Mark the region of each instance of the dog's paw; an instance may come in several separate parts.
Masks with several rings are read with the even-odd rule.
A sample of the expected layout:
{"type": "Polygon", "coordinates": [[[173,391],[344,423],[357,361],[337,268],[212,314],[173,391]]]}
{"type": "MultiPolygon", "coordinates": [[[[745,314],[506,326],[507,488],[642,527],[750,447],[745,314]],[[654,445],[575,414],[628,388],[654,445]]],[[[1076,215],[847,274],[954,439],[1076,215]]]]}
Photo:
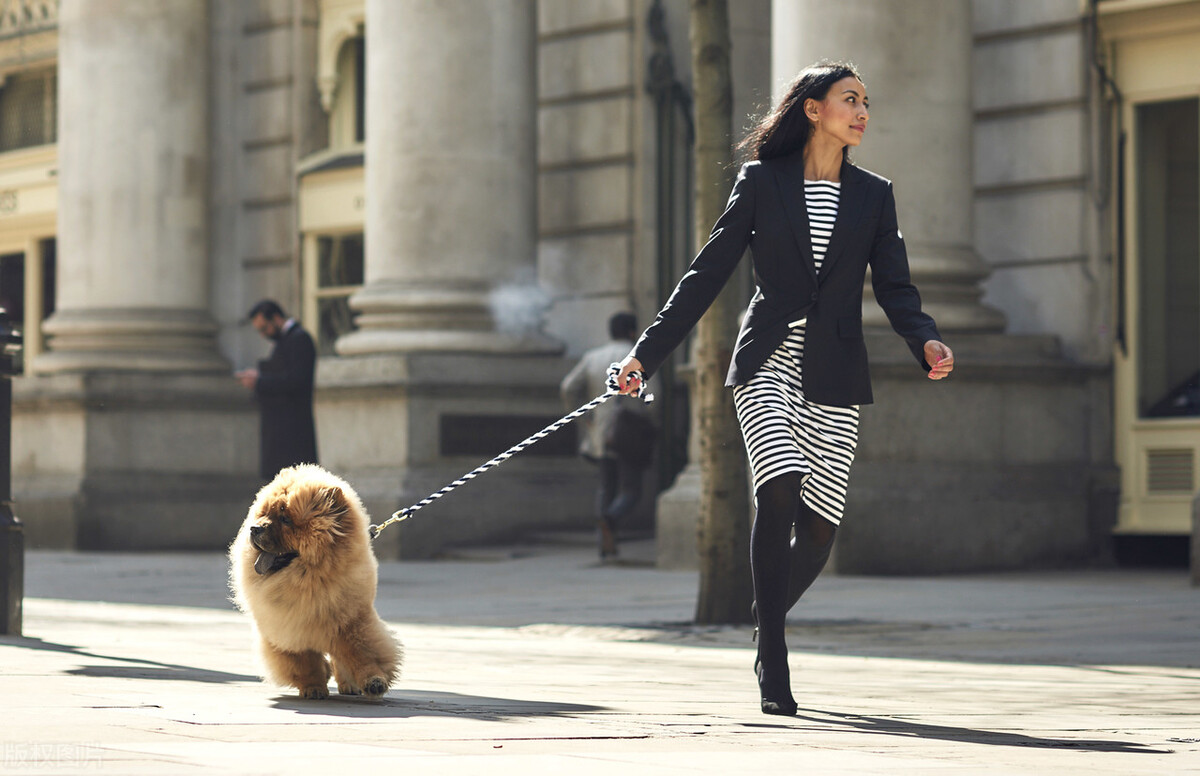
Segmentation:
{"type": "Polygon", "coordinates": [[[307,700],[321,700],[329,698],[329,691],[327,686],[322,686],[317,685],[313,686],[305,687],[300,688],[300,698],[307,700]]]}
{"type": "Polygon", "coordinates": [[[342,695],[357,696],[362,694],[362,690],[357,686],[353,684],[338,682],[338,692],[342,695]]]}
{"type": "Polygon", "coordinates": [[[388,690],[388,684],[383,678],[378,676],[368,679],[363,688],[363,693],[367,696],[373,698],[379,698],[386,694],[388,690]]]}

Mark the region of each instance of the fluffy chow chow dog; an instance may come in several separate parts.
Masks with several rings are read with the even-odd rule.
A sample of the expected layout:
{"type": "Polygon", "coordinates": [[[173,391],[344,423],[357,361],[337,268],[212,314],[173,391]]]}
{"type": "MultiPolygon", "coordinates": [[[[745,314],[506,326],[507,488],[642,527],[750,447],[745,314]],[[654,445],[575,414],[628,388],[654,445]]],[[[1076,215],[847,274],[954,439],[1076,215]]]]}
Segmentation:
{"type": "Polygon", "coordinates": [[[368,535],[369,519],[358,496],[345,481],[318,466],[306,464],[283,469],[258,494],[230,550],[230,584],[236,606],[253,617],[267,679],[279,685],[296,687],[304,699],[323,699],[329,696],[328,682],[332,674],[341,694],[382,697],[397,677],[403,648],[374,609],[378,566],[368,535]]]}

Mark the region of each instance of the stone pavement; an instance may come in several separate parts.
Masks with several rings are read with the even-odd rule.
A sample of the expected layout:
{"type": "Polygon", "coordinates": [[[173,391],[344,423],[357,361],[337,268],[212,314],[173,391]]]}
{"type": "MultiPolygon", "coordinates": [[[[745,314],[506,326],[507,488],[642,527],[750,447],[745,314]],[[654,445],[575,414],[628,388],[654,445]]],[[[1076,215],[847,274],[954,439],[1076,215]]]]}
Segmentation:
{"type": "Polygon", "coordinates": [[[625,544],[622,565],[600,566],[586,544],[544,544],[473,551],[445,561],[382,563],[378,605],[407,646],[403,678],[382,702],[337,699],[307,702],[256,680],[248,622],[224,599],[225,560],[218,555],[28,553],[24,638],[0,637],[0,773],[273,774],[386,769],[407,774],[550,773],[1085,774],[1200,773],[1200,591],[1189,587],[1186,572],[1103,570],[921,578],[823,577],[789,619],[793,686],[802,710],[793,720],[759,714],[749,629],[690,627],[696,574],[652,569],[650,542],[625,544]]]}

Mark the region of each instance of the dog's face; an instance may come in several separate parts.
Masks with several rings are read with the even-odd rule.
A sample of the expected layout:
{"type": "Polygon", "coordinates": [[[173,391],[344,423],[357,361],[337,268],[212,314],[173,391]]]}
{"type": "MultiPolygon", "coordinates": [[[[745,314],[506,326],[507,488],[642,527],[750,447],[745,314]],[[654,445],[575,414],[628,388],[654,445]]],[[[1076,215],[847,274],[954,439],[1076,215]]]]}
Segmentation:
{"type": "Polygon", "coordinates": [[[313,565],[322,563],[334,549],[337,540],[346,534],[346,523],[350,507],[345,495],[339,487],[327,485],[316,486],[293,482],[290,487],[280,489],[259,502],[248,527],[250,543],[258,553],[253,567],[259,575],[266,576],[282,571],[299,558],[313,565]]]}

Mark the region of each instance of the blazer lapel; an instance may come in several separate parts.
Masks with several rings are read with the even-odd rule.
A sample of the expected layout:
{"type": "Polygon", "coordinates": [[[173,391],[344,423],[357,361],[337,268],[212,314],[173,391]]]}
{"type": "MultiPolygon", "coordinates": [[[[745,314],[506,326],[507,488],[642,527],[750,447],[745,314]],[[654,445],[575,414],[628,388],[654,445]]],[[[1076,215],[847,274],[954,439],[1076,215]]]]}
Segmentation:
{"type": "MultiPolygon", "coordinates": [[[[843,251],[848,238],[861,219],[866,188],[862,183],[863,177],[857,167],[847,162],[843,162],[841,172],[841,189],[837,214],[832,232],[821,267],[820,276],[822,280],[827,277],[843,251]]],[[[805,225],[807,229],[807,219],[805,225]]]]}
{"type": "Polygon", "coordinates": [[[807,212],[804,183],[803,161],[799,153],[792,156],[774,169],[775,178],[788,221],[796,241],[801,262],[813,281],[818,281],[812,251],[811,236],[807,212]]]}

